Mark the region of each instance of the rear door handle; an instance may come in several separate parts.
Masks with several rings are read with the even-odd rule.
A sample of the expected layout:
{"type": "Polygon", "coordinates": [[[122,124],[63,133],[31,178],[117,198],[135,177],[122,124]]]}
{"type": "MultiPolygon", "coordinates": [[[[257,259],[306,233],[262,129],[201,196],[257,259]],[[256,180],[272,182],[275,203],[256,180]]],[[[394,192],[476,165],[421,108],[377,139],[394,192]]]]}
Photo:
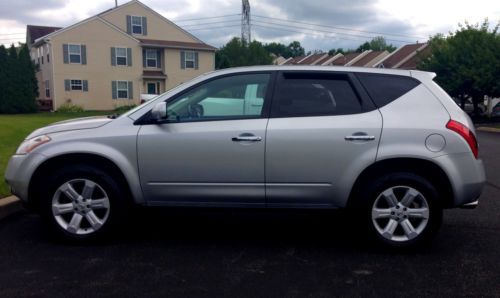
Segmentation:
{"type": "Polygon", "coordinates": [[[263,139],[259,136],[237,136],[232,138],[232,141],[237,142],[258,142],[262,140],[263,139]]]}
{"type": "Polygon", "coordinates": [[[350,136],[346,136],[344,139],[347,141],[370,141],[375,140],[375,136],[361,135],[352,135],[350,136]]]}

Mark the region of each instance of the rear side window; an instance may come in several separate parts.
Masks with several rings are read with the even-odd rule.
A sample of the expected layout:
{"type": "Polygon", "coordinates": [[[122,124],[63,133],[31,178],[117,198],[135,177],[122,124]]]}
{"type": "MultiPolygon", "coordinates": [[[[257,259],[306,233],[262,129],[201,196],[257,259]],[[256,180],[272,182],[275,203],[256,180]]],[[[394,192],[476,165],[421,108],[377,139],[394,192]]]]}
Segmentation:
{"type": "Polygon", "coordinates": [[[359,99],[346,76],[330,76],[322,74],[306,74],[284,73],[282,78],[279,83],[275,94],[271,113],[271,117],[298,117],[313,116],[342,115],[358,113],[362,111],[359,99]]]}
{"type": "Polygon", "coordinates": [[[420,84],[420,82],[413,78],[404,76],[364,73],[356,73],[357,76],[378,108],[380,108],[384,106],[405,94],[420,84]]]}

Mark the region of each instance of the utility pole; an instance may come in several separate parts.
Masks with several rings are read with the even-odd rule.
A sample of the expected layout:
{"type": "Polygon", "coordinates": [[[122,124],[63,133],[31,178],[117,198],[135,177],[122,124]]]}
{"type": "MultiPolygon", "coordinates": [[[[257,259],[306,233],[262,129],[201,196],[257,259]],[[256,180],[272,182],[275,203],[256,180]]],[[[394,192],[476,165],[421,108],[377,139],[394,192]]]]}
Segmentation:
{"type": "Polygon", "coordinates": [[[242,0],[242,10],[241,31],[241,37],[242,43],[247,44],[251,43],[251,34],[250,13],[250,7],[249,0],[242,0]]]}

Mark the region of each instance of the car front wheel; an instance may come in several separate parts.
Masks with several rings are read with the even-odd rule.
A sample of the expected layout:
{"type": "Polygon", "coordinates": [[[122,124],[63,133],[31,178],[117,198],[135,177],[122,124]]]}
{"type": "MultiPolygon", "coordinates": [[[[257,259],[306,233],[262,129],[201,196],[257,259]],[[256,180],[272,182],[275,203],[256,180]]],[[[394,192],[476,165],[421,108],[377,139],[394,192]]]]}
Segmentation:
{"type": "Polygon", "coordinates": [[[126,197],[120,186],[113,177],[99,169],[84,165],[61,168],[47,181],[47,190],[44,195],[41,208],[42,214],[53,232],[68,240],[87,240],[95,238],[107,233],[118,223],[125,213],[126,197]]]}

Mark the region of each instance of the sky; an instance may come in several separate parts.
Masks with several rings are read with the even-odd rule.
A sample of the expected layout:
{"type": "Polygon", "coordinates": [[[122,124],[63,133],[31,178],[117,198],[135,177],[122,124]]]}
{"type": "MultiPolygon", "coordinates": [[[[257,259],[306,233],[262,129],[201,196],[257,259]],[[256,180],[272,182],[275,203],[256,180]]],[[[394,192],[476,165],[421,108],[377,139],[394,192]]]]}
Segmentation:
{"type": "MultiPolygon", "coordinates": [[[[295,40],[299,40],[306,50],[328,50],[334,48],[354,48],[376,36],[384,36],[388,42],[396,46],[410,43],[426,41],[429,36],[439,33],[445,34],[458,28],[458,24],[467,21],[473,24],[488,18],[492,26],[500,22],[500,2],[496,0],[416,0],[410,1],[398,0],[250,0],[251,14],[252,38],[262,42],[277,42],[288,44],[295,40]]],[[[67,26],[115,6],[115,0],[0,0],[0,44],[7,44],[25,40],[26,25],[67,26]]],[[[142,0],[142,2],[207,43],[218,48],[235,36],[241,36],[241,0],[142,0]]],[[[118,4],[126,3],[126,0],[118,0],[118,4]]]]}

